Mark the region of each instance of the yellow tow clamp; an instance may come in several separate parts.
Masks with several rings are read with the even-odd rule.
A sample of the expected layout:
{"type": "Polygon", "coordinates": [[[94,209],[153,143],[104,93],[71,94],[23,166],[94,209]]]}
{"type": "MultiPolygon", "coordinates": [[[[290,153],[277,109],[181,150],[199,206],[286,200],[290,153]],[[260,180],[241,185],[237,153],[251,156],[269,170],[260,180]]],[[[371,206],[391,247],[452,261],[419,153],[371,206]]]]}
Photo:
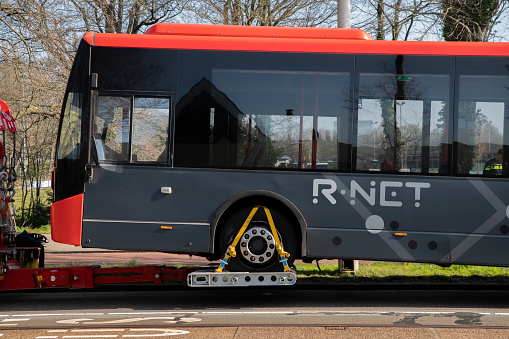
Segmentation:
{"type": "Polygon", "coordinates": [[[220,274],[228,263],[230,258],[236,256],[236,252],[235,248],[251,221],[254,216],[259,208],[263,208],[270,226],[271,231],[274,237],[276,243],[276,247],[285,272],[290,271],[288,264],[288,259],[290,254],[284,250],[278,235],[272,216],[268,208],[264,206],[257,205],[252,209],[244,223],[240,229],[231,245],[228,248],[219,266],[216,270],[220,274]]]}

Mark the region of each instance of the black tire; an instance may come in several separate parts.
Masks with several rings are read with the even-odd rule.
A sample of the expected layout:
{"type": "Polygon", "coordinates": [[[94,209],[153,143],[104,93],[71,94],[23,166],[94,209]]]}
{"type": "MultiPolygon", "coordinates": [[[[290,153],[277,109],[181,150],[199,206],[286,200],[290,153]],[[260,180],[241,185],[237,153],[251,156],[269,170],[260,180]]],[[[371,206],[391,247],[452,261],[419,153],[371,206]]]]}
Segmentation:
{"type": "MultiPolygon", "coordinates": [[[[272,233],[263,208],[259,208],[243,235],[251,235],[249,239],[241,238],[235,248],[237,256],[231,259],[225,269],[232,272],[276,272],[284,270],[276,248],[273,249],[268,247],[276,243],[270,241],[272,233]]],[[[270,209],[271,214],[280,240],[285,251],[289,253],[288,264],[291,268],[297,253],[297,237],[293,228],[288,220],[283,214],[276,210],[270,209]]],[[[247,218],[253,207],[248,207],[241,209],[233,214],[226,222],[219,235],[219,244],[218,242],[219,253],[222,259],[228,247],[232,242],[247,218]]]]}

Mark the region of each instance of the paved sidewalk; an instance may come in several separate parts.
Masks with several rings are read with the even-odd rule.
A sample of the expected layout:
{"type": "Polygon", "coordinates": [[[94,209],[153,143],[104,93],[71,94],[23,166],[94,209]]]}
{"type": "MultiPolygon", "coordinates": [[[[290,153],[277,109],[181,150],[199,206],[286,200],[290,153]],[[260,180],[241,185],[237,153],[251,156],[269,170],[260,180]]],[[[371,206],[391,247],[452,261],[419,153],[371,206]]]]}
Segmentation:
{"type": "Polygon", "coordinates": [[[107,265],[111,266],[118,265],[123,265],[135,260],[140,265],[209,265],[211,262],[202,257],[192,256],[181,254],[173,254],[158,252],[138,252],[111,250],[92,248],[84,248],[80,246],[69,245],[57,243],[52,240],[50,234],[45,234],[48,240],[45,246],[45,266],[51,266],[74,265],[78,264],[85,265],[107,265]]]}
{"type": "MultiPolygon", "coordinates": [[[[215,265],[219,265],[219,261],[211,262],[202,257],[185,254],[175,254],[159,252],[126,251],[95,248],[82,248],[84,247],[58,243],[53,241],[50,234],[45,234],[48,240],[45,246],[45,266],[82,265],[110,265],[108,266],[123,265],[135,261],[140,265],[196,265],[200,266],[215,265]]],[[[302,262],[300,259],[295,262],[302,262]]]]}

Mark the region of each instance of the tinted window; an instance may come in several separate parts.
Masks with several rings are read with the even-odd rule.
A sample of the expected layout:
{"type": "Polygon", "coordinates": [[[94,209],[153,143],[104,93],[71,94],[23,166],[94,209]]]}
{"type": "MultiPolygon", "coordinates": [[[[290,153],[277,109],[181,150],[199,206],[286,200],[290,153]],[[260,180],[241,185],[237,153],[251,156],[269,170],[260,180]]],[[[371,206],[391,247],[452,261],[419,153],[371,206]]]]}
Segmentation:
{"type": "Polygon", "coordinates": [[[507,175],[508,170],[506,165],[509,161],[507,154],[502,162],[505,145],[508,145],[509,133],[507,119],[509,115],[508,109],[509,99],[509,60],[505,58],[485,58],[457,57],[457,80],[459,87],[457,94],[457,138],[456,167],[458,174],[479,175],[507,175]],[[497,160],[497,153],[501,153],[501,159],[497,160]]]}
{"type": "Polygon", "coordinates": [[[71,73],[66,92],[65,105],[61,115],[61,119],[59,135],[59,139],[57,147],[57,159],[64,159],[75,160],[80,158],[82,145],[80,145],[82,134],[81,125],[82,127],[83,111],[87,111],[88,105],[87,101],[88,97],[88,77],[89,47],[86,43],[82,42],[79,47],[71,73]]]}
{"type": "Polygon", "coordinates": [[[61,116],[57,145],[56,160],[54,187],[54,197],[55,201],[61,200],[83,192],[83,184],[86,178],[85,167],[88,155],[88,142],[89,138],[87,126],[88,128],[89,117],[87,113],[89,112],[89,64],[90,46],[83,40],[78,49],[71,72],[65,95],[65,101],[61,116]]]}
{"type": "Polygon", "coordinates": [[[98,47],[92,47],[92,73],[98,73],[98,89],[105,90],[154,91],[174,92],[176,88],[176,72],[177,52],[172,50],[154,49],[118,48],[98,47]]]}
{"type": "Polygon", "coordinates": [[[168,98],[149,98],[135,97],[133,116],[133,139],[132,143],[133,161],[146,162],[168,162],[168,133],[170,101],[168,98]]]}
{"type": "Polygon", "coordinates": [[[448,173],[449,139],[449,111],[452,82],[452,73],[454,69],[453,58],[447,57],[385,56],[363,56],[357,56],[358,81],[355,130],[356,150],[355,166],[357,170],[365,171],[419,173],[448,173]]]}
{"type": "Polygon", "coordinates": [[[130,128],[131,106],[131,97],[99,96],[98,103],[97,114],[95,120],[94,136],[98,153],[99,160],[124,161],[129,161],[129,144],[130,128]]]}
{"type": "Polygon", "coordinates": [[[170,114],[170,98],[143,97],[99,96],[98,101],[97,113],[94,122],[94,139],[99,161],[130,162],[158,162],[167,163],[169,154],[168,149],[168,130],[170,114]]]}
{"type": "Polygon", "coordinates": [[[81,97],[80,93],[69,92],[67,95],[65,109],[64,108],[62,123],[59,136],[59,141],[57,157],[59,159],[78,159],[80,155],[80,149],[81,127],[82,116],[81,97]]]}
{"type": "Polygon", "coordinates": [[[351,95],[350,85],[353,60],[352,56],[306,55],[266,53],[182,52],[179,80],[185,93],[179,93],[180,99],[176,108],[177,113],[175,125],[175,166],[204,167],[281,168],[346,170],[348,165],[351,95]]]}

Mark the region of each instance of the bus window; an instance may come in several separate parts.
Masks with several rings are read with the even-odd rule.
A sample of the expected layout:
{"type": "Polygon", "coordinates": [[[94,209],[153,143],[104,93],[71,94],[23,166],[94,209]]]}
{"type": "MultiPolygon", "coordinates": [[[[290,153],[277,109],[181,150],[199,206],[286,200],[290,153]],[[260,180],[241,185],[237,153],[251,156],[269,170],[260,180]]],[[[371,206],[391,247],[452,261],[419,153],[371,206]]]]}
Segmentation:
{"type": "MultiPolygon", "coordinates": [[[[323,169],[337,169],[338,106],[340,102],[337,90],[347,76],[343,74],[327,73],[245,70],[213,70],[213,83],[234,102],[239,114],[237,123],[236,162],[217,164],[238,167],[276,167],[308,169],[318,168],[323,169]]],[[[215,138],[221,138],[212,128],[211,132],[215,138]]],[[[213,150],[221,152],[216,143],[213,150]]]]}
{"type": "MultiPolygon", "coordinates": [[[[491,159],[495,157],[498,151],[504,148],[508,143],[509,136],[507,120],[507,106],[509,102],[509,80],[507,76],[508,71],[503,62],[497,62],[492,59],[485,62],[480,62],[477,57],[476,65],[486,65],[487,67],[475,67],[478,73],[493,73],[497,75],[475,74],[463,74],[459,76],[459,97],[457,109],[457,173],[464,175],[507,175],[507,168],[496,171],[484,171],[485,164],[491,159]]],[[[464,60],[459,60],[461,73],[473,73],[471,67],[462,68],[464,60]]],[[[503,163],[507,163],[507,154],[503,163]]]]}
{"type": "Polygon", "coordinates": [[[87,92],[88,88],[89,58],[89,49],[86,44],[82,42],[78,49],[75,62],[73,66],[66,91],[64,111],[62,111],[57,149],[57,160],[78,160],[80,156],[87,153],[80,154],[86,144],[80,140],[82,136],[82,118],[83,111],[87,112],[88,106],[88,97],[87,92]]]}
{"type": "MultiPolygon", "coordinates": [[[[450,84],[450,74],[431,73],[438,70],[431,68],[427,69],[425,65],[431,63],[429,59],[424,62],[415,61],[416,57],[377,57],[378,63],[367,61],[373,57],[365,56],[360,58],[360,67],[357,104],[356,135],[356,170],[365,171],[416,173],[426,174],[433,173],[447,173],[448,116],[450,84]]],[[[449,70],[445,69],[444,73],[452,71],[452,66],[449,70]]]]}
{"type": "Polygon", "coordinates": [[[83,189],[82,178],[85,177],[85,167],[87,162],[88,148],[88,131],[84,126],[88,126],[89,116],[89,66],[90,46],[86,43],[82,41],[79,46],[66,89],[64,104],[61,114],[57,143],[55,167],[55,176],[58,180],[53,181],[54,199],[57,201],[64,199],[83,193],[83,189]]]}
{"type": "Polygon", "coordinates": [[[81,134],[81,125],[82,113],[81,106],[79,102],[79,96],[69,91],[67,98],[61,127],[58,151],[57,155],[58,159],[79,159],[79,146],[81,134]]]}
{"type": "Polygon", "coordinates": [[[168,138],[170,110],[170,98],[99,96],[97,113],[94,126],[94,138],[99,160],[122,162],[160,162],[167,163],[169,154],[168,149],[168,138]]]}
{"type": "Polygon", "coordinates": [[[98,150],[98,155],[104,154],[104,159],[98,160],[121,161],[129,161],[129,142],[130,126],[131,104],[131,97],[99,96],[97,114],[95,118],[94,131],[94,136],[98,150]]]}
{"type": "Polygon", "coordinates": [[[168,162],[168,134],[170,103],[169,98],[153,98],[135,97],[134,103],[133,118],[132,160],[140,162],[168,162]]]}
{"type": "MultiPolygon", "coordinates": [[[[175,166],[182,167],[268,168],[313,170],[345,170],[348,164],[348,156],[349,132],[351,124],[350,73],[329,71],[307,71],[305,68],[323,66],[317,59],[307,63],[296,55],[267,55],[257,58],[244,54],[242,59],[236,59],[230,68],[216,67],[201,71],[203,75],[182,97],[176,107],[177,113],[175,125],[175,166]]],[[[339,60],[334,60],[336,69],[339,60]]]]}

